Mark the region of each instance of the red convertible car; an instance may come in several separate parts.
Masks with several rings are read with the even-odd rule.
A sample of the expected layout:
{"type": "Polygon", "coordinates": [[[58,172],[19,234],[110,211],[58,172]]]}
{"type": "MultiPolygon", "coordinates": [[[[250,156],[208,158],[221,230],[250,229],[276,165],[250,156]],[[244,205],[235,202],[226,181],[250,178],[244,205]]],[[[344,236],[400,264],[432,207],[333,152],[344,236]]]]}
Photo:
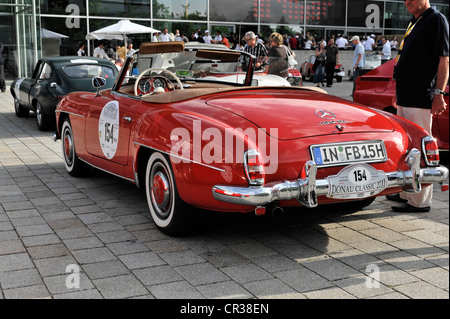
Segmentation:
{"type": "MultiPolygon", "coordinates": [[[[378,109],[388,111],[396,115],[396,110],[392,105],[392,100],[395,94],[396,86],[395,82],[392,78],[395,63],[395,59],[394,59],[386,63],[369,72],[364,75],[357,78],[355,90],[353,96],[354,101],[378,109]]],[[[439,149],[445,150],[449,150],[449,107],[442,114],[433,116],[432,134],[437,140],[439,149]]],[[[449,105],[449,87],[447,84],[444,97],[445,102],[449,105]]]]}
{"type": "MultiPolygon", "coordinates": [[[[65,167],[72,176],[81,176],[92,166],[129,181],[145,189],[150,213],[156,225],[167,234],[174,235],[186,230],[193,207],[216,211],[264,214],[269,211],[291,206],[315,207],[322,204],[345,202],[357,209],[369,205],[375,197],[400,191],[417,192],[426,184],[441,183],[444,191],[449,169],[439,165],[439,157],[435,140],[419,127],[392,114],[378,112],[326,94],[321,90],[284,86],[252,86],[254,56],[244,52],[217,50],[185,49],[183,41],[182,42],[143,43],[134,55],[128,57],[112,89],[99,91],[95,93],[81,92],[68,94],[60,102],[56,110],[57,128],[54,139],[61,139],[65,167]],[[229,75],[234,71],[240,70],[242,62],[249,65],[242,83],[242,74],[229,75]],[[163,60],[164,67],[153,68],[163,60]]],[[[93,85],[99,89],[106,81],[101,78],[93,78],[93,85]]]]}

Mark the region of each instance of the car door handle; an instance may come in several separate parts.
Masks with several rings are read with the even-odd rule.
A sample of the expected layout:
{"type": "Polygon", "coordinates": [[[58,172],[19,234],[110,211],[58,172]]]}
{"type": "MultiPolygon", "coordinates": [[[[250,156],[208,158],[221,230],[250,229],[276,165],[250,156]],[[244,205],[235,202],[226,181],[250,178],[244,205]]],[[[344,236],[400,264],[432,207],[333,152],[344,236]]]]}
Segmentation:
{"type": "Polygon", "coordinates": [[[131,123],[132,118],[130,117],[123,117],[124,120],[130,123],[131,123]]]}

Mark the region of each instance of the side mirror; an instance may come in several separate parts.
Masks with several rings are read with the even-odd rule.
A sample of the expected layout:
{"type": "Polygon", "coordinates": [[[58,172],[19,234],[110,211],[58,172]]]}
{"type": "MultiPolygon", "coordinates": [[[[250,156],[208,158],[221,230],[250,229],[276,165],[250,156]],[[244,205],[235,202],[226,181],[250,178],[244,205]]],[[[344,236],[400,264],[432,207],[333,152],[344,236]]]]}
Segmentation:
{"type": "Polygon", "coordinates": [[[105,86],[106,84],[106,79],[102,77],[95,77],[92,79],[92,83],[93,87],[98,89],[105,86]]]}
{"type": "Polygon", "coordinates": [[[92,80],[92,86],[97,89],[97,96],[99,96],[100,95],[99,90],[106,85],[106,79],[102,77],[94,77],[92,80]]]}

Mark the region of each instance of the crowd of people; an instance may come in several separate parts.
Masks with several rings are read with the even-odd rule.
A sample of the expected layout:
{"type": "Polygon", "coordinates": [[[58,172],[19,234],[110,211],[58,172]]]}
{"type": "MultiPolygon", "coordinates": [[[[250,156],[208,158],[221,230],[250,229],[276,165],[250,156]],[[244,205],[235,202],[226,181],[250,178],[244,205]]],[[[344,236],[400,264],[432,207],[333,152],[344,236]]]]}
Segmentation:
{"type": "MultiPolygon", "coordinates": [[[[332,87],[335,67],[339,60],[339,50],[354,50],[353,67],[354,80],[358,75],[358,71],[363,68],[365,63],[364,59],[367,52],[373,52],[382,56],[381,60],[383,64],[391,59],[391,51],[398,50],[399,45],[395,35],[390,39],[386,36],[377,36],[373,34],[366,36],[353,36],[349,41],[344,34],[333,35],[327,40],[321,37],[319,41],[309,33],[304,34],[296,33],[291,35],[274,32],[267,39],[263,39],[259,34],[251,31],[247,32],[240,38],[238,34],[232,32],[228,35],[224,34],[219,30],[214,31],[214,37],[206,30],[197,29],[188,36],[178,30],[170,32],[165,28],[160,32],[154,33],[151,38],[151,42],[167,42],[176,41],[193,42],[209,44],[220,44],[232,49],[245,51],[257,57],[255,69],[259,70],[268,65],[268,73],[287,77],[289,56],[295,57],[294,50],[314,50],[316,58],[313,68],[314,76],[313,81],[318,87],[323,86],[332,87]]],[[[123,44],[116,47],[115,52],[110,46],[107,50],[101,42],[94,50],[93,56],[113,60],[119,71],[127,55],[131,54],[135,51],[132,43],[128,43],[126,48],[123,44]]],[[[86,55],[84,44],[79,45],[78,56],[86,55]]],[[[243,63],[243,71],[245,71],[245,63],[243,63]]]]}

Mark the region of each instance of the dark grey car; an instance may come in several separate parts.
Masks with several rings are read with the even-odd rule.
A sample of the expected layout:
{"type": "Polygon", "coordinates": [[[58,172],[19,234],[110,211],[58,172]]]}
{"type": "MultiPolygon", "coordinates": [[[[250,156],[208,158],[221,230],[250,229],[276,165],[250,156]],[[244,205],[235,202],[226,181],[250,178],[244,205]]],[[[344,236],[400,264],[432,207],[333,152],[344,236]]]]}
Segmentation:
{"type": "Polygon", "coordinates": [[[63,57],[58,57],[44,58],[38,61],[31,78],[23,78],[17,79],[12,82],[10,90],[14,99],[15,107],[15,112],[18,117],[24,117],[29,115],[29,111],[36,112],[36,119],[39,130],[46,130],[53,129],[55,124],[55,109],[60,99],[68,93],[76,91],[86,91],[91,92],[95,91],[92,85],[92,77],[106,77],[106,84],[105,89],[111,88],[119,72],[113,63],[106,59],[89,57],[67,56],[63,57]]]}

